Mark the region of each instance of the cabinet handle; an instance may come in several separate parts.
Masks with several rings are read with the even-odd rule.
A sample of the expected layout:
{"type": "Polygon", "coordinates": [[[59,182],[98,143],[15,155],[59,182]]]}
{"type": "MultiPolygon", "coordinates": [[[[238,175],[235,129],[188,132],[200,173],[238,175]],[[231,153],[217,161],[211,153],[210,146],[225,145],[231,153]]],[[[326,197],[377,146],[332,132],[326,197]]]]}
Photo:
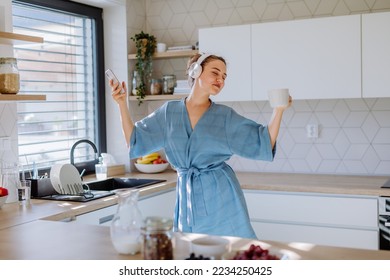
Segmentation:
{"type": "Polygon", "coordinates": [[[113,214],[106,216],[99,219],[99,224],[102,224],[110,221],[114,218],[114,214],[113,214]]]}
{"type": "Polygon", "coordinates": [[[76,221],[76,216],[72,216],[61,220],[61,222],[69,222],[76,221]]]}

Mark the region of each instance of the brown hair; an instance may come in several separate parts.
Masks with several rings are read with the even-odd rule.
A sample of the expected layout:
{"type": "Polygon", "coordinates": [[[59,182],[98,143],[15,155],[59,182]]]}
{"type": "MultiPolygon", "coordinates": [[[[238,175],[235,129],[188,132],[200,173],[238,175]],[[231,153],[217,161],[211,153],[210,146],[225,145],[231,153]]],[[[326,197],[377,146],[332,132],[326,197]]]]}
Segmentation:
{"type": "MultiPolygon", "coordinates": [[[[193,86],[194,82],[195,79],[188,75],[188,71],[191,65],[196,62],[200,58],[202,54],[200,53],[198,54],[196,54],[189,59],[187,65],[187,70],[186,72],[188,76],[188,82],[191,88],[193,86]]],[[[226,66],[226,62],[224,58],[220,56],[214,55],[209,55],[207,58],[202,61],[201,66],[203,67],[213,60],[219,60],[223,62],[226,66]]]]}

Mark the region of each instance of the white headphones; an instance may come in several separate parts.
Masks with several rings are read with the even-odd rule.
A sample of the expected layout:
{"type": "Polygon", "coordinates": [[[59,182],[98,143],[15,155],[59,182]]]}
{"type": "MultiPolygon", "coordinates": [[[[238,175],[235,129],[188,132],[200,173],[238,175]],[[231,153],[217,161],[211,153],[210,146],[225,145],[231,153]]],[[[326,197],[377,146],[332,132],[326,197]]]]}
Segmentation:
{"type": "Polygon", "coordinates": [[[204,53],[198,58],[196,62],[192,63],[189,68],[188,71],[190,77],[195,79],[199,77],[200,76],[202,72],[202,68],[201,64],[206,58],[210,56],[210,54],[204,53]]]}

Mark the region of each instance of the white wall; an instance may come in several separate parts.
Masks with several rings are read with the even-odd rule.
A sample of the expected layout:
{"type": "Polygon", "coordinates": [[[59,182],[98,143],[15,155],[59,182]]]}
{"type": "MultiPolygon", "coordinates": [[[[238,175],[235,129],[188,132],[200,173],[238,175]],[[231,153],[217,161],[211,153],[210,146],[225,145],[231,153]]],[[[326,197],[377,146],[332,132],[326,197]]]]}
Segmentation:
{"type": "MultiPolygon", "coordinates": [[[[82,3],[98,7],[103,8],[104,42],[105,68],[109,68],[113,70],[120,81],[125,81],[126,83],[129,79],[128,75],[127,42],[128,38],[127,25],[127,4],[125,0],[76,0],[75,2],[82,3]]],[[[130,171],[130,164],[126,142],[124,138],[120,124],[120,117],[117,105],[111,97],[111,91],[106,79],[106,116],[107,138],[107,152],[113,155],[117,163],[126,164],[126,169],[130,171]]]]}
{"type": "MultiPolygon", "coordinates": [[[[0,102],[0,137],[9,137],[11,141],[11,150],[0,150],[0,162],[10,162],[10,163],[18,161],[18,151],[17,128],[17,108],[15,102],[0,102]]],[[[13,28],[12,25],[12,4],[11,0],[0,0],[0,31],[12,32],[13,28]]],[[[12,45],[0,45],[0,57],[13,57],[13,49],[12,45]]],[[[13,190],[9,190],[9,196],[6,203],[17,201],[17,190],[15,189],[13,190]]]]}

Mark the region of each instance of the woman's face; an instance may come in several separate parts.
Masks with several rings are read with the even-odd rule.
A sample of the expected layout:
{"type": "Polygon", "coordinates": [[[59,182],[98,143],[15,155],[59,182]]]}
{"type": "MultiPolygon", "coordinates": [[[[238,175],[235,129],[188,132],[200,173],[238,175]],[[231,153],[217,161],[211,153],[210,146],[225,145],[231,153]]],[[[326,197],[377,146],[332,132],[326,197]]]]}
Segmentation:
{"type": "Polygon", "coordinates": [[[201,74],[198,79],[199,86],[209,94],[212,95],[217,95],[221,91],[225,84],[225,80],[227,76],[226,71],[226,66],[224,62],[217,59],[215,59],[208,62],[203,66],[203,70],[201,74]]]}

